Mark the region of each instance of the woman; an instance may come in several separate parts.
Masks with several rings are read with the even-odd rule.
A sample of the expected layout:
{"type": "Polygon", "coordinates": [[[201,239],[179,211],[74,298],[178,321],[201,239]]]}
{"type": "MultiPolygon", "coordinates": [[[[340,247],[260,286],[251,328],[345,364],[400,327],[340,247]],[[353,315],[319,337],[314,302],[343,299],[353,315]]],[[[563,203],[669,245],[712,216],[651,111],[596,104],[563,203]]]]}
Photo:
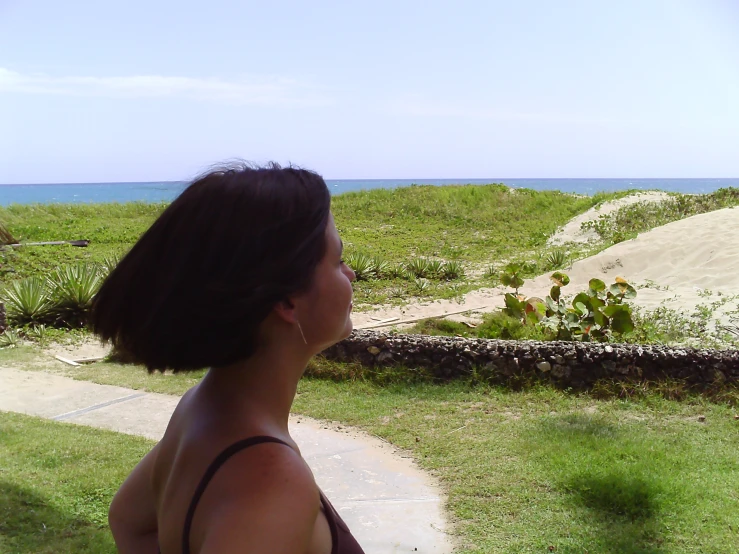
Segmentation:
{"type": "Polygon", "coordinates": [[[321,176],[309,171],[272,165],[260,168],[246,165],[213,171],[193,182],[162,214],[108,277],[95,299],[92,319],[94,332],[150,369],[182,371],[210,368],[203,380],[183,396],[161,441],[142,459],[113,499],[108,518],[119,553],[206,554],[218,553],[357,554],[363,552],[317,485],[288,430],[288,417],[297,386],[310,357],[351,334],[352,282],[356,275],[342,262],[342,245],[330,211],[330,194],[321,176]]]}

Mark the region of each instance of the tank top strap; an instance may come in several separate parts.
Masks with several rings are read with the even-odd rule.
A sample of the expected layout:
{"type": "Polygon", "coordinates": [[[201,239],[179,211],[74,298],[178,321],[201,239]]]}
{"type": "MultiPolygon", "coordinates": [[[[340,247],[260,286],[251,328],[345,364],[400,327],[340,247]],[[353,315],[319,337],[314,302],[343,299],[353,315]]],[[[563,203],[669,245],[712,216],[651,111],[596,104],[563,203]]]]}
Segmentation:
{"type": "Polygon", "coordinates": [[[290,445],[284,441],[270,436],[256,436],[238,441],[225,449],[214,459],[207,469],[196,489],[186,515],[183,531],[182,544],[182,554],[190,554],[190,535],[192,523],[197,506],[209,483],[220,468],[230,457],[243,450],[252,446],[264,443],[278,443],[290,447],[290,445]]]}

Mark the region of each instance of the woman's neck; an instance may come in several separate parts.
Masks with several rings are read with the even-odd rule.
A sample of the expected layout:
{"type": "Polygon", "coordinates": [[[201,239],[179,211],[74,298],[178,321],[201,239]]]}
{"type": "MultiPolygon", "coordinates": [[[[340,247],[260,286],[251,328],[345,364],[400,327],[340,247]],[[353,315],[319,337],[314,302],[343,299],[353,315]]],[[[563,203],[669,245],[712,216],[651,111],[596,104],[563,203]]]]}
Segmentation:
{"type": "Polygon", "coordinates": [[[264,348],[247,360],[226,367],[210,369],[201,382],[200,391],[211,399],[216,409],[230,412],[239,418],[243,417],[257,426],[275,430],[288,435],[288,421],[291,407],[297,391],[297,385],[310,358],[301,348],[286,346],[278,349],[264,348]]]}

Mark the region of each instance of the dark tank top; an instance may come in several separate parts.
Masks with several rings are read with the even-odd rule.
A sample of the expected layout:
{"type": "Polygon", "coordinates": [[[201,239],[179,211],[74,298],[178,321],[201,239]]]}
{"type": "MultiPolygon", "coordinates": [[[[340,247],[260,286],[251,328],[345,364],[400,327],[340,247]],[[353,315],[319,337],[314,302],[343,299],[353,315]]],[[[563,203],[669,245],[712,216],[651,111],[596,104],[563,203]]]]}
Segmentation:
{"type": "MultiPolygon", "coordinates": [[[[189,541],[192,522],[197,505],[207,486],[218,470],[229,458],[240,451],[255,445],[265,443],[279,443],[291,448],[288,444],[277,438],[266,436],[257,436],[239,441],[228,447],[217,456],[207,469],[194,494],[187,512],[183,530],[181,554],[191,554],[189,541]]],[[[332,547],[331,554],[364,554],[363,550],[351,533],[347,526],[325,496],[319,490],[324,513],[330,529],[332,540],[332,547]]]]}

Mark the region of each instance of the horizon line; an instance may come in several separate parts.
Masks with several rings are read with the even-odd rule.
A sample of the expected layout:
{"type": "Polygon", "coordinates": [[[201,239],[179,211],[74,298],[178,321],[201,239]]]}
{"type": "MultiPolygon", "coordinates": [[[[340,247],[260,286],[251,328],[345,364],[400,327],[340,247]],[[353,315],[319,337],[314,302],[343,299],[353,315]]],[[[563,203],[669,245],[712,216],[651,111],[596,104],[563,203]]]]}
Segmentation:
{"type": "MultiPolygon", "coordinates": [[[[739,177],[673,177],[667,176],[665,177],[505,177],[491,178],[485,177],[447,178],[443,177],[429,178],[324,178],[325,182],[341,181],[412,181],[416,184],[423,185],[425,180],[430,181],[460,181],[452,184],[468,184],[464,181],[489,181],[489,184],[497,184],[507,180],[612,180],[634,180],[639,181],[662,180],[735,180],[739,177]]],[[[153,181],[103,181],[28,183],[0,183],[0,187],[7,186],[54,186],[77,185],[113,185],[136,184],[182,184],[191,183],[193,180],[155,180],[153,181]]]]}

